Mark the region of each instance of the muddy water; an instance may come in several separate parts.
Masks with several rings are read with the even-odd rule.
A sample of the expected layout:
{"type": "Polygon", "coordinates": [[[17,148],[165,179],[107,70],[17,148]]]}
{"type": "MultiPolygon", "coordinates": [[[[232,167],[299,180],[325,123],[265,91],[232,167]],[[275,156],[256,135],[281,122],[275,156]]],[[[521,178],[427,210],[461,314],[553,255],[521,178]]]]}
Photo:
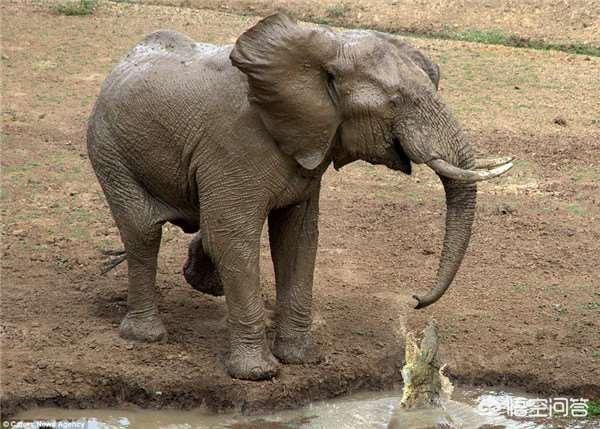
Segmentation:
{"type": "MultiPolygon", "coordinates": [[[[243,416],[239,414],[211,414],[204,411],[149,410],[129,409],[92,409],[82,410],[36,409],[25,412],[18,416],[16,420],[70,420],[72,424],[57,427],[96,429],[206,429],[228,428],[237,429],[263,428],[280,429],[303,428],[346,428],[350,429],[371,428],[386,428],[395,409],[400,400],[401,392],[360,393],[341,399],[316,402],[304,408],[256,416],[243,416]]],[[[595,422],[580,418],[560,421],[557,426],[552,425],[551,420],[541,418],[531,419],[522,419],[507,417],[511,404],[521,403],[533,397],[514,392],[456,388],[453,396],[454,400],[445,403],[445,413],[457,426],[467,429],[488,425],[492,427],[512,429],[536,429],[557,427],[574,429],[598,427],[595,422]]],[[[415,427],[418,422],[426,422],[432,418],[431,412],[418,411],[407,417],[406,428],[415,427]]],[[[29,427],[24,424],[12,427],[29,427]]]]}

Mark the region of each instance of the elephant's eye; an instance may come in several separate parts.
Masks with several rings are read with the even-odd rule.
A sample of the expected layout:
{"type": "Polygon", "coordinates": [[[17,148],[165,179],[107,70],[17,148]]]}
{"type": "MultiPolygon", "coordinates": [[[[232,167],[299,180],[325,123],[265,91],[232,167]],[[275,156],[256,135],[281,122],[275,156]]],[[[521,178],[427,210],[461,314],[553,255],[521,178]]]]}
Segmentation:
{"type": "Polygon", "coordinates": [[[327,94],[328,92],[330,98],[334,104],[335,106],[338,102],[338,95],[336,89],[336,80],[335,76],[332,72],[328,71],[326,71],[327,89],[327,94]]]}
{"type": "Polygon", "coordinates": [[[391,104],[395,107],[400,107],[403,105],[404,101],[402,96],[398,95],[394,95],[391,99],[391,104]]]}
{"type": "Polygon", "coordinates": [[[333,86],[335,82],[335,76],[332,72],[328,71],[326,71],[327,83],[328,85],[333,86]]]}

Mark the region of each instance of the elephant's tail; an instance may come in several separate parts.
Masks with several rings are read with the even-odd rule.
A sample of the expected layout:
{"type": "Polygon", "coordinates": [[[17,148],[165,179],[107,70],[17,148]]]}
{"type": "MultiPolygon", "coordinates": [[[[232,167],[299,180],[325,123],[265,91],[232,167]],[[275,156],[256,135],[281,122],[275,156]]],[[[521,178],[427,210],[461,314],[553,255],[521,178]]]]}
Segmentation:
{"type": "Polygon", "coordinates": [[[110,271],[127,259],[125,250],[103,250],[102,253],[103,255],[108,257],[106,261],[102,264],[102,268],[101,273],[103,275],[110,271]]]}

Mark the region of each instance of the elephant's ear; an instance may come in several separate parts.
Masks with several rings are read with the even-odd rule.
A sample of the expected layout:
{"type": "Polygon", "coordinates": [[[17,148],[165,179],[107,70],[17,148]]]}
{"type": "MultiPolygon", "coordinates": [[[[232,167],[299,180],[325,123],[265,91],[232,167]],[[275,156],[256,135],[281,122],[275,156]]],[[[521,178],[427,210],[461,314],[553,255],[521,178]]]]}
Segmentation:
{"type": "Polygon", "coordinates": [[[408,57],[427,74],[437,90],[439,86],[440,76],[440,67],[420,50],[398,38],[385,33],[375,32],[378,36],[384,39],[396,47],[400,53],[400,54],[408,57]]]}
{"type": "Polygon", "coordinates": [[[263,19],[239,37],[230,55],[231,63],[247,75],[249,86],[249,101],[258,108],[263,122],[283,152],[291,156],[305,169],[314,169],[323,161],[340,121],[333,103],[328,93],[328,74],[323,66],[335,58],[337,51],[336,36],[327,30],[300,26],[283,14],[276,14],[263,19]]]}

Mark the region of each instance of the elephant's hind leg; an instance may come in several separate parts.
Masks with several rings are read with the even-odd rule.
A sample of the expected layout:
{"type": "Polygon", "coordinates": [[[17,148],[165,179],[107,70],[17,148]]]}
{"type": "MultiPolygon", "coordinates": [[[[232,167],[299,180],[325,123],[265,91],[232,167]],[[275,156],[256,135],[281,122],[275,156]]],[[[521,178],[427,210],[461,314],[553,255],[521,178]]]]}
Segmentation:
{"type": "Polygon", "coordinates": [[[120,334],[123,338],[140,341],[152,342],[161,340],[166,337],[166,330],[160,318],[157,306],[157,292],[155,282],[156,277],[157,259],[161,238],[161,225],[156,225],[142,232],[138,230],[132,230],[128,227],[125,233],[121,232],[127,255],[129,284],[128,289],[128,311],[120,326],[120,334]]]}
{"type": "Polygon", "coordinates": [[[162,235],[162,222],[157,214],[159,211],[153,200],[145,191],[134,184],[121,182],[117,193],[105,186],[105,192],[124,245],[128,267],[128,311],[120,326],[120,336],[126,339],[149,342],[160,341],[166,337],[166,330],[160,318],[157,305],[158,293],[155,284],[158,254],[162,235]]]}
{"type": "Polygon", "coordinates": [[[188,253],[188,258],[183,268],[183,273],[186,280],[193,288],[204,293],[215,296],[223,296],[224,292],[222,284],[216,268],[209,256],[205,253],[202,242],[201,235],[197,234],[192,240],[189,246],[188,253]]]}

